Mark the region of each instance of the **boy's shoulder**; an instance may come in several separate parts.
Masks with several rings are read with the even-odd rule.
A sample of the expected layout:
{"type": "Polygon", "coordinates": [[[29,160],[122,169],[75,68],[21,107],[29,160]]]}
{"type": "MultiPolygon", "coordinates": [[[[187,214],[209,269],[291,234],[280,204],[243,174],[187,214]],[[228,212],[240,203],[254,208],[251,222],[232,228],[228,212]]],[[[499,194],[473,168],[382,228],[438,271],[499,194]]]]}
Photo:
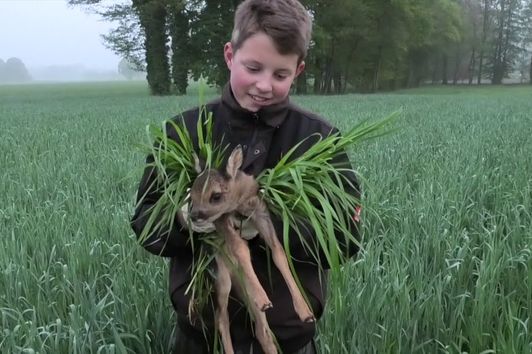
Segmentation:
{"type": "MultiPolygon", "coordinates": [[[[195,145],[198,140],[198,125],[200,118],[204,123],[208,116],[216,110],[220,103],[220,99],[216,99],[207,103],[183,110],[169,120],[173,123],[179,125],[183,124],[195,145]]],[[[178,141],[179,137],[172,124],[167,124],[168,133],[171,138],[178,141]]],[[[213,129],[215,133],[220,129],[221,121],[215,118],[212,121],[214,125],[213,129]]]]}
{"type": "Polygon", "coordinates": [[[200,105],[193,107],[187,109],[183,111],[171,118],[172,121],[176,123],[184,123],[186,127],[190,130],[195,131],[200,114],[202,109],[206,112],[212,112],[214,108],[220,103],[220,99],[218,99],[211,101],[202,106],[200,105]]]}
{"type": "Polygon", "coordinates": [[[304,108],[292,102],[287,105],[288,113],[285,123],[287,128],[294,128],[307,130],[310,134],[314,133],[327,134],[338,130],[332,123],[322,116],[317,113],[304,108]]]}

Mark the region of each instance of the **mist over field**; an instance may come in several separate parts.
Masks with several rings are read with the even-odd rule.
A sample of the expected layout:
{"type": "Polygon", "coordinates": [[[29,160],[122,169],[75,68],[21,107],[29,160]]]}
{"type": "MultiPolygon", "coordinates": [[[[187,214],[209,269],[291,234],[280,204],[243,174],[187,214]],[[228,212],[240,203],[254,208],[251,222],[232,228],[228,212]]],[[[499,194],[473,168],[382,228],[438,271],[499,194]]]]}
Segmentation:
{"type": "Polygon", "coordinates": [[[66,1],[60,0],[1,0],[0,5],[0,57],[4,62],[13,57],[21,60],[25,65],[32,79],[36,81],[74,81],[117,80],[126,78],[118,74],[118,65],[121,58],[104,46],[101,35],[107,33],[113,24],[101,20],[99,16],[86,11],[81,8],[68,6],[66,1]]]}
{"type": "Polygon", "coordinates": [[[119,75],[116,70],[99,70],[89,69],[82,65],[72,65],[68,66],[56,65],[49,65],[51,66],[33,67],[29,67],[28,70],[31,76],[34,81],[89,81],[102,80],[106,81],[115,80],[124,80],[125,78],[119,75]]]}

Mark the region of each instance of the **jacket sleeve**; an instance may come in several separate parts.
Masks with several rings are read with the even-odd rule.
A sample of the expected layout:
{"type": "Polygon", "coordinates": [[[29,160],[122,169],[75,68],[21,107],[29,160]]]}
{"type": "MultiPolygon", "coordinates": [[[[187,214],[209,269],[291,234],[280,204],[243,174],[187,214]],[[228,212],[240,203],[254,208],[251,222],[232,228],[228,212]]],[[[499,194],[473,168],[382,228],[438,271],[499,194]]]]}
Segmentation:
{"type": "MultiPolygon", "coordinates": [[[[351,215],[346,215],[346,217],[349,222],[349,229],[352,236],[359,242],[361,241],[360,233],[361,223],[360,217],[361,205],[361,188],[356,175],[353,171],[351,163],[349,160],[347,153],[343,152],[337,156],[333,162],[335,166],[343,168],[347,170],[342,173],[346,180],[343,184],[343,187],[346,193],[356,198],[357,202],[355,210],[351,211],[351,215]]],[[[351,240],[350,240],[343,235],[337,232],[336,236],[343,255],[346,259],[355,256],[359,250],[359,246],[351,240]]]]}
{"type": "Polygon", "coordinates": [[[155,230],[142,241],[139,239],[142,233],[147,224],[149,219],[153,212],[153,207],[161,196],[161,192],[158,190],[156,180],[156,169],[148,164],[154,161],[151,155],[146,158],[147,165],[140,182],[137,194],[137,202],[134,214],[131,220],[131,226],[138,238],[144,248],[153,254],[168,257],[172,257],[176,256],[179,250],[187,246],[187,241],[189,238],[189,233],[187,229],[182,228],[176,214],[172,229],[167,226],[163,226],[155,230]]]}
{"type": "MultiPolygon", "coordinates": [[[[131,226],[142,245],[146,250],[156,255],[167,257],[174,257],[178,255],[180,251],[190,247],[188,241],[190,237],[189,231],[181,226],[177,215],[175,215],[173,225],[163,225],[159,228],[155,228],[151,234],[147,235],[144,240],[140,240],[140,237],[148,223],[149,218],[155,212],[153,207],[161,197],[162,193],[157,185],[157,172],[155,167],[151,165],[154,160],[153,156],[149,155],[146,160],[146,166],[138,188],[136,208],[133,216],[131,219],[131,226]]],[[[177,141],[177,135],[169,124],[167,126],[167,131],[170,138],[177,141]]],[[[152,225],[158,225],[156,215],[156,222],[152,225]]]]}

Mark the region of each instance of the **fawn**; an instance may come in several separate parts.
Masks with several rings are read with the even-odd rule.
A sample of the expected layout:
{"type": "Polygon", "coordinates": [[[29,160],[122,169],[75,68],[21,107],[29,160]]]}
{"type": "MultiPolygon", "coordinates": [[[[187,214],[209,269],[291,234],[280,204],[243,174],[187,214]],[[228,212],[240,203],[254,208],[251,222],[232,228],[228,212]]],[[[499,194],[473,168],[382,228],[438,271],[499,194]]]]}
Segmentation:
{"type": "Polygon", "coordinates": [[[252,265],[247,241],[241,237],[236,227],[234,215],[239,214],[250,219],[264,241],[271,250],[274,262],[288,286],[296,312],[302,321],[313,322],[315,318],[298,287],[290,271],[285,252],[277,236],[266,205],[259,195],[259,186],[254,177],[239,170],[243,161],[243,151],[238,145],[232,152],[227,162],[225,172],[214,169],[200,170],[199,161],[195,155],[198,176],[192,185],[190,193],[191,199],[190,220],[197,225],[213,223],[218,234],[224,238],[225,257],[220,251],[215,255],[217,274],[215,282],[216,306],[215,323],[221,336],[225,354],[234,354],[229,330],[230,326],[227,306],[232,283],[243,278],[239,289],[244,300],[249,299],[248,305],[255,321],[255,334],[265,353],[270,354],[278,352],[264,312],[273,306],[257,277],[252,265]],[[238,278],[233,265],[237,265],[243,276],[238,278]]]}

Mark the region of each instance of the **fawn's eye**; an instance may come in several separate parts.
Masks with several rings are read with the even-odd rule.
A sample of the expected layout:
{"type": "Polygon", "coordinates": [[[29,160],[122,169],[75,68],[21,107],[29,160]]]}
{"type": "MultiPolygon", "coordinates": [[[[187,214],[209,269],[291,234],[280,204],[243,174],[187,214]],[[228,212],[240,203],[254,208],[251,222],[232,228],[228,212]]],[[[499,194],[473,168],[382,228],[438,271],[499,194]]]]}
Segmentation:
{"type": "Polygon", "coordinates": [[[213,193],[210,198],[210,203],[216,203],[220,201],[221,201],[222,197],[222,194],[220,193],[213,193]]]}

